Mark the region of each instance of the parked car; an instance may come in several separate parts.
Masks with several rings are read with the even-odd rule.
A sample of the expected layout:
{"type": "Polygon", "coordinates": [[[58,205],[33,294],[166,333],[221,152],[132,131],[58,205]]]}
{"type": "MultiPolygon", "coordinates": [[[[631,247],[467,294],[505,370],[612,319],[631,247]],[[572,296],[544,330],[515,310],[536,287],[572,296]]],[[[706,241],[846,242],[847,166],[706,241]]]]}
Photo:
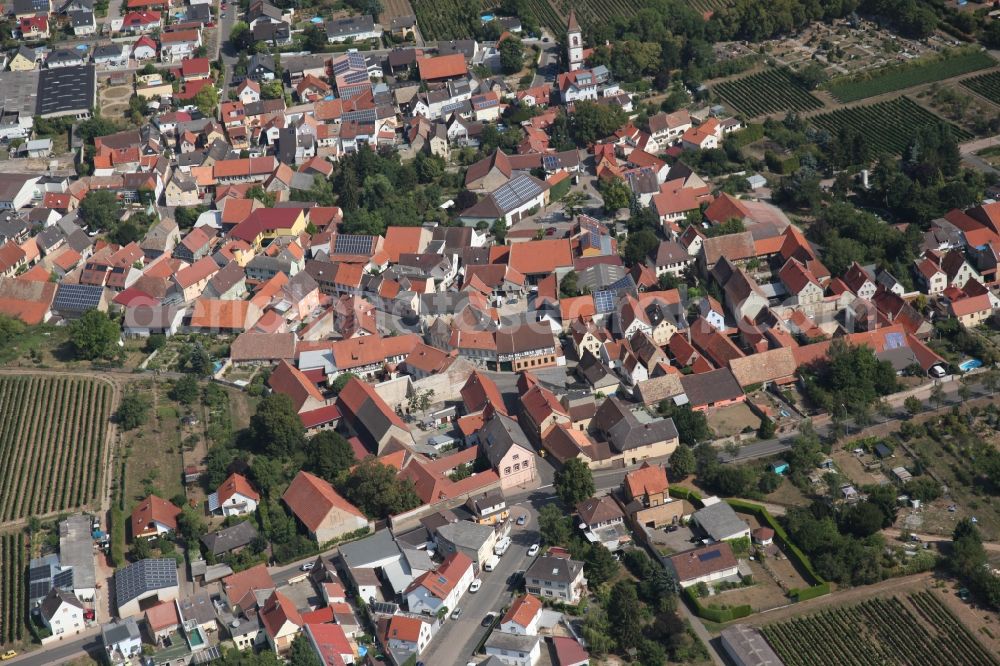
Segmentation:
{"type": "Polygon", "coordinates": [[[469,588],[469,593],[474,593],[478,591],[481,587],[482,583],[481,579],[474,579],[469,588]]]}
{"type": "Polygon", "coordinates": [[[451,619],[456,620],[461,616],[463,612],[461,608],[456,608],[451,614],[451,619]]]}
{"type": "Polygon", "coordinates": [[[12,650],[8,650],[0,656],[0,660],[5,661],[12,659],[17,656],[17,652],[12,650]]]}
{"type": "Polygon", "coordinates": [[[496,614],[491,612],[487,614],[481,622],[481,626],[486,627],[490,626],[495,618],[496,614]]]}
{"type": "Polygon", "coordinates": [[[300,570],[303,571],[309,571],[313,569],[315,565],[315,562],[306,562],[300,566],[300,570]]]}
{"type": "Polygon", "coordinates": [[[671,533],[676,531],[680,528],[676,525],[670,524],[672,525],[668,525],[665,529],[666,532],[671,533]]]}
{"type": "Polygon", "coordinates": [[[538,554],[540,549],[540,545],[536,543],[531,545],[527,552],[528,557],[533,557],[538,554]]]}
{"type": "Polygon", "coordinates": [[[522,526],[526,524],[527,516],[523,514],[517,518],[516,523],[518,526],[522,526]]]}

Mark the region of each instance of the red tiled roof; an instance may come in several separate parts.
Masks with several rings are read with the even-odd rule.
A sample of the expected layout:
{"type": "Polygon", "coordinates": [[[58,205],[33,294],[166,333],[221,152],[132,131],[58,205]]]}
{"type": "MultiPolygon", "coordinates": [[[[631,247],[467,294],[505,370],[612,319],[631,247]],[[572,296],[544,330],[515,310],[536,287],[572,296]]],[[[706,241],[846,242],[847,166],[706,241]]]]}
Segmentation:
{"type": "Polygon", "coordinates": [[[249,601],[247,597],[257,590],[265,590],[274,589],[275,585],[273,580],[267,570],[266,564],[262,563],[243,571],[233,574],[223,579],[223,587],[231,605],[240,605],[245,611],[249,601]]]}
{"type": "Polygon", "coordinates": [[[449,55],[418,59],[417,64],[421,80],[430,80],[464,76],[469,72],[463,54],[451,54],[449,55]]]}
{"type": "Polygon", "coordinates": [[[527,594],[518,598],[510,607],[508,611],[501,620],[501,625],[505,624],[512,621],[522,627],[528,627],[533,619],[539,614],[542,608],[541,602],[537,597],[527,594]]]}
{"type": "Polygon", "coordinates": [[[217,491],[219,504],[222,504],[237,493],[245,497],[256,501],[260,501],[260,496],[252,487],[247,479],[242,475],[237,473],[233,473],[218,487],[217,491]]]}
{"type": "Polygon", "coordinates": [[[309,381],[301,370],[297,369],[285,360],[281,360],[269,377],[268,384],[274,392],[289,396],[297,411],[301,410],[302,406],[311,398],[323,404],[324,399],[322,394],[313,382],[309,381]]]}
{"type": "Polygon", "coordinates": [[[303,625],[302,617],[290,599],[276,589],[261,609],[260,616],[266,630],[270,636],[275,637],[287,622],[299,627],[303,625]]]}
{"type": "Polygon", "coordinates": [[[627,474],[625,478],[625,483],[631,497],[635,498],[650,494],[654,494],[667,492],[669,485],[665,470],[661,467],[651,465],[646,461],[639,469],[627,474]]]}
{"type": "Polygon", "coordinates": [[[155,532],[154,523],[159,523],[172,530],[177,528],[177,517],[182,511],[170,502],[155,495],[151,495],[145,499],[133,510],[131,517],[133,538],[155,532]]]}
{"type": "Polygon", "coordinates": [[[312,531],[316,531],[321,525],[325,518],[335,509],[354,515],[361,518],[366,518],[362,512],[337,493],[328,482],[305,471],[300,471],[282,496],[282,499],[300,521],[312,531]]]}

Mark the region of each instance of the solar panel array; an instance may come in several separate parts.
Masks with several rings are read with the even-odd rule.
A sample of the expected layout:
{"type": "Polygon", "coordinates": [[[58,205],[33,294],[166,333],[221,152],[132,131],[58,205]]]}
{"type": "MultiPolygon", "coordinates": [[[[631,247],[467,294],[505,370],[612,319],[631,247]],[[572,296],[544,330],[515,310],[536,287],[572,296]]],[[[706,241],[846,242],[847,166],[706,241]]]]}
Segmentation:
{"type": "Polygon", "coordinates": [[[117,571],[115,575],[115,588],[117,603],[121,606],[147,592],[171,587],[178,585],[177,568],[176,560],[163,558],[155,559],[151,558],[142,560],[117,571]]]}
{"type": "Polygon", "coordinates": [[[376,602],[370,605],[371,610],[376,614],[385,615],[395,615],[399,608],[397,604],[389,602],[376,602]]]}
{"type": "Polygon", "coordinates": [[[611,312],[614,310],[615,294],[612,290],[601,290],[593,293],[596,311],[603,314],[611,312]]]}
{"type": "Polygon", "coordinates": [[[542,159],[543,168],[548,171],[552,171],[558,169],[560,165],[560,161],[558,157],[553,155],[545,155],[542,159]]]}
{"type": "Polygon", "coordinates": [[[608,286],[608,289],[616,291],[621,290],[627,290],[631,291],[635,289],[635,283],[631,275],[627,274],[608,286]]]}
{"type": "Polygon", "coordinates": [[[442,106],[442,115],[445,115],[459,109],[463,107],[465,103],[464,101],[455,101],[442,106]]]}
{"type": "Polygon", "coordinates": [[[699,561],[704,562],[710,561],[717,558],[721,557],[721,552],[718,550],[713,550],[708,552],[699,554],[698,557],[699,561]]]}
{"type": "Polygon", "coordinates": [[[52,578],[52,586],[60,589],[68,589],[72,588],[74,579],[72,568],[68,568],[59,572],[52,578]]]}
{"type": "Polygon", "coordinates": [[[376,110],[372,108],[373,109],[367,109],[348,111],[343,113],[342,117],[344,121],[354,121],[362,123],[374,123],[377,118],[376,114],[376,110]]]}
{"type": "Polygon", "coordinates": [[[373,236],[359,235],[342,235],[335,236],[334,245],[334,254],[372,255],[372,249],[374,238],[373,236]]]}
{"type": "Polygon", "coordinates": [[[898,332],[887,333],[885,337],[885,349],[896,349],[906,347],[905,339],[903,334],[898,332]]]}
{"type": "Polygon", "coordinates": [[[103,286],[65,284],[59,284],[53,304],[53,309],[59,312],[81,312],[98,307],[103,294],[103,286]]]}
{"type": "Polygon", "coordinates": [[[509,182],[495,191],[492,196],[500,210],[505,212],[512,210],[536,197],[541,191],[540,186],[531,178],[524,175],[509,182]]]}
{"type": "Polygon", "coordinates": [[[52,588],[52,581],[46,578],[45,580],[32,582],[29,583],[29,599],[34,600],[44,598],[52,588]]]}
{"type": "Polygon", "coordinates": [[[343,80],[348,84],[355,84],[367,82],[369,79],[367,71],[350,71],[345,75],[343,76],[343,80]]]}

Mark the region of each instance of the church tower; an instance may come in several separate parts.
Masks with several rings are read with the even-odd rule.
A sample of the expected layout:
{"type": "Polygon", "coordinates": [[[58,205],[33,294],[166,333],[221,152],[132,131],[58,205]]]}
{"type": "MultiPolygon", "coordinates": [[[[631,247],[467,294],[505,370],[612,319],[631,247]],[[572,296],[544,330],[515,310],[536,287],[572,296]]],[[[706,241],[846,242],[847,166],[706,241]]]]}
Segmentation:
{"type": "Polygon", "coordinates": [[[583,68],[584,64],[582,31],[575,15],[575,10],[571,9],[568,19],[567,36],[567,52],[569,68],[570,71],[575,71],[583,68]]]}

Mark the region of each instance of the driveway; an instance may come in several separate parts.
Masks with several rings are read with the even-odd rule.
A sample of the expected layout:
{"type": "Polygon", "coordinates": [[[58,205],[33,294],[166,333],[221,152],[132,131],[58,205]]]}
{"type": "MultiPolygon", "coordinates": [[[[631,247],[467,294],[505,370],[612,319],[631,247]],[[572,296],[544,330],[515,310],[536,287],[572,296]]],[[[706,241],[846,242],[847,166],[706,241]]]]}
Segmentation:
{"type": "Polygon", "coordinates": [[[489,630],[480,624],[488,612],[501,613],[510,603],[513,597],[513,591],[508,581],[515,572],[527,569],[533,558],[527,557],[527,550],[531,545],[540,541],[537,529],[537,514],[533,506],[525,502],[511,506],[512,519],[524,514],[529,516],[525,526],[519,527],[514,525],[510,534],[512,544],[493,572],[480,572],[482,587],[476,594],[466,592],[458,603],[464,614],[457,620],[447,619],[432,640],[429,648],[421,657],[425,664],[462,665],[473,659],[473,651],[489,630]]]}

